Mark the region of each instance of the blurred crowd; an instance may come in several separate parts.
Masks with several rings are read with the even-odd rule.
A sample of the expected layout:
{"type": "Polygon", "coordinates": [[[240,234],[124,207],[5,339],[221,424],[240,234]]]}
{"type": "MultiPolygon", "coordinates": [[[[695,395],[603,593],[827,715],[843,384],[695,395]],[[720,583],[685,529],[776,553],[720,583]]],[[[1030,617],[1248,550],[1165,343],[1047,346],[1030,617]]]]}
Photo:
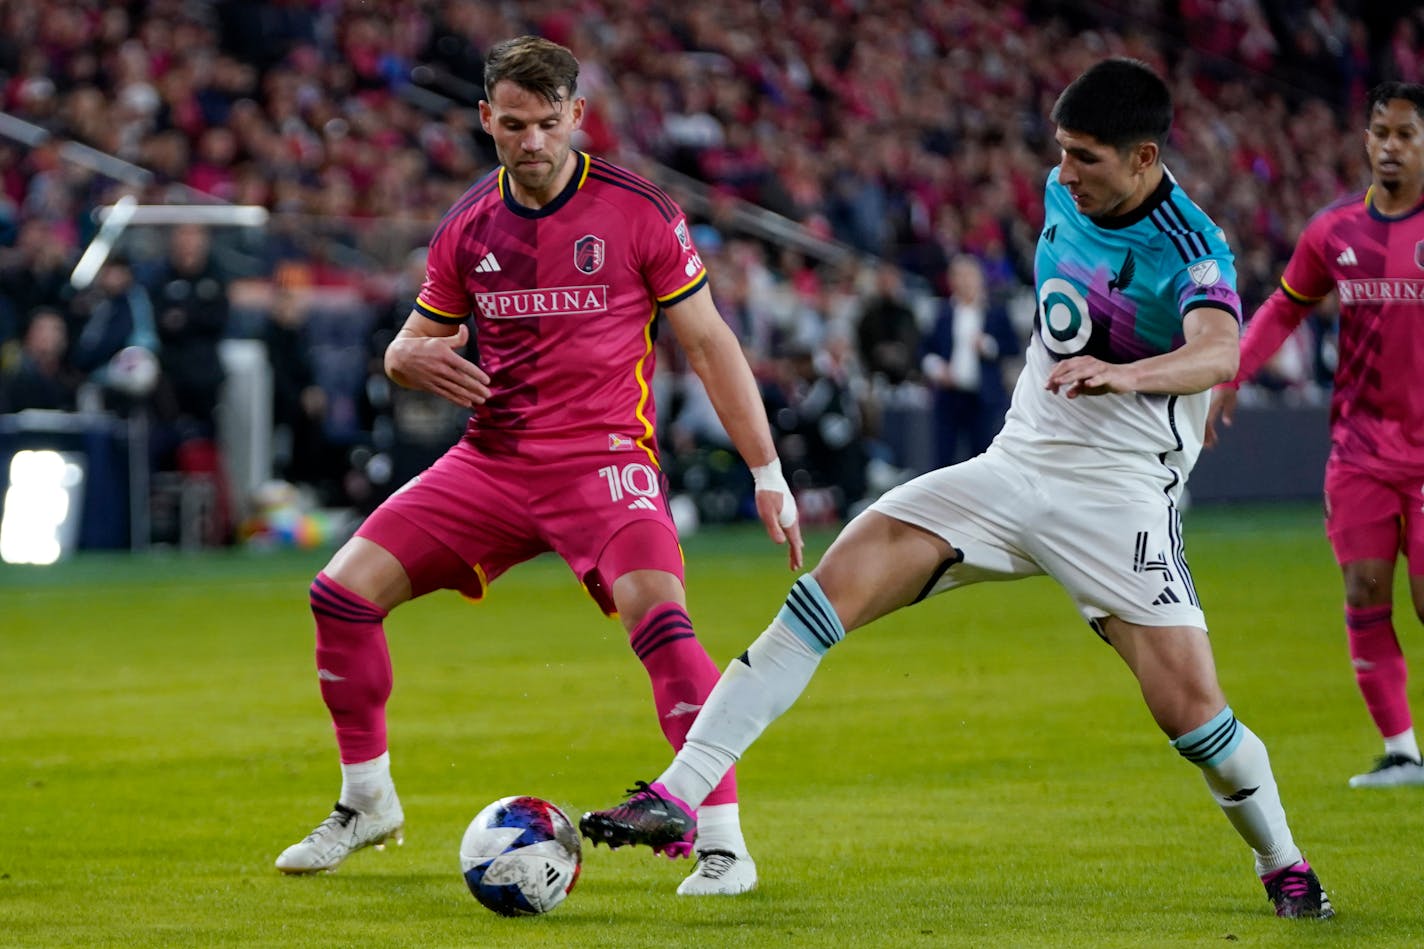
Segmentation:
{"type": "MultiPolygon", "coordinates": [[[[1355,0],[940,1],[663,3],[658,0],[535,0],[515,5],[469,0],[0,1],[0,410],[97,408],[152,413],[157,471],[212,467],[223,339],[261,340],[274,370],[275,475],[312,488],[323,505],[368,508],[453,438],[459,413],[385,386],[379,354],[408,312],[424,270],[421,248],[444,210],[495,162],[490,142],[477,128],[483,49],[504,37],[534,31],[570,46],[583,62],[579,91],[590,103],[580,145],[662,181],[660,168],[683,174],[706,190],[694,230],[721,310],[747,346],[796,484],[829,520],[908,473],[978,452],[1000,423],[1033,305],[1026,301],[1045,173],[1057,158],[1047,115],[1057,92],[1090,62],[1113,53],[1143,58],[1170,78],[1178,110],[1166,161],[1235,247],[1247,312],[1268,295],[1309,213],[1368,180],[1362,146],[1364,92],[1379,79],[1424,80],[1424,15],[1414,3],[1355,0]],[[141,204],[256,204],[272,213],[266,228],[132,227],[91,283],[77,290],[70,276],[99,226],[93,210],[129,194],[141,204]],[[783,215],[815,241],[795,250],[732,224],[743,202],[783,215]]],[[[662,436],[674,481],[703,498],[703,516],[734,516],[745,499],[744,476],[679,353],[662,353],[662,436]]],[[[1310,400],[1330,381],[1330,312],[1325,309],[1259,380],[1284,398],[1310,400]]]]}

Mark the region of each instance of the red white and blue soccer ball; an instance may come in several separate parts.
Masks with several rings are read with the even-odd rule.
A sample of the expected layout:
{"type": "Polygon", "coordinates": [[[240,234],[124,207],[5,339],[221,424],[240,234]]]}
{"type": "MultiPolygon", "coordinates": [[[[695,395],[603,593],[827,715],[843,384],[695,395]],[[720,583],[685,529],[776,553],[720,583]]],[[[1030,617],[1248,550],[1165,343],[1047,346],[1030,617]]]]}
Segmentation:
{"type": "Polygon", "coordinates": [[[581,844],[578,831],[563,811],[548,801],[528,796],[511,796],[493,802],[478,813],[466,830],[460,846],[461,868],[468,888],[477,900],[487,908],[506,917],[544,914],[559,905],[573,888],[581,872],[581,844]]]}

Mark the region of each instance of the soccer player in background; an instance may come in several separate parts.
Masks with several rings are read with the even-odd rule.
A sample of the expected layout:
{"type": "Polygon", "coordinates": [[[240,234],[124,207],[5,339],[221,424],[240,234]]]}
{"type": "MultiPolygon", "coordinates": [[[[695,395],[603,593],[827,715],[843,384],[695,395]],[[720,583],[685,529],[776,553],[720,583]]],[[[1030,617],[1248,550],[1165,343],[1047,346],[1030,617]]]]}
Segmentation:
{"type": "Polygon", "coordinates": [[[1338,359],[1330,410],[1331,451],[1324,475],[1326,533],[1344,577],[1346,629],[1356,680],[1370,715],[1384,739],[1384,752],[1371,770],[1350,778],[1351,788],[1424,785],[1424,767],[1408,704],[1406,663],[1391,619],[1395,564],[1402,547],[1408,564],[1410,592],[1416,615],[1424,618],[1424,331],[1424,85],[1389,82],[1375,87],[1368,96],[1364,144],[1372,172],[1371,187],[1322,209],[1306,226],[1276,290],[1249,320],[1236,377],[1215,390],[1208,421],[1207,445],[1216,438],[1215,421],[1231,424],[1239,383],[1250,379],[1332,289],[1339,295],[1338,359]]]}
{"type": "Polygon", "coordinates": [[[812,572],[798,580],[769,628],[724,673],[668,770],[615,807],[583,815],[584,836],[613,845],[682,846],[696,831],[696,807],[755,739],[798,698],[823,657],[848,632],[932,595],[974,583],[1048,574],[1065,587],[1094,631],[1118,652],[1136,678],[1149,710],[1178,753],[1201,770],[1213,798],[1254,853],[1256,870],[1279,916],[1329,917],[1330,902],[1291,835],[1265,746],[1234,714],[1219,685],[1203,613],[1186,562],[1177,501],[1202,444],[1210,387],[1235,376],[1240,320],[1233,259],[1219,228],[1191,201],[1161,163],[1161,150],[1173,117],[1169,90],[1147,66],[1134,60],[1110,59],[1093,66],[1065,89],[1051,112],[1062,157],[1046,184],[1046,218],[1034,261],[1039,305],[1034,334],[1004,427],[985,455],[926,474],[888,493],[847,526],[812,572]]]}
{"type": "MultiPolygon", "coordinates": [[[[384,711],[393,680],[382,622],[391,609],[412,598],[446,587],[478,599],[502,572],[547,550],[559,553],[604,612],[618,615],[651,679],[658,720],[676,749],[718,675],[686,615],[682,557],[659,462],[651,388],[657,315],[662,312],[703,383],[735,446],[754,472],[756,507],[773,541],[788,544],[791,569],[800,568],[803,549],[794,504],[782,474],[757,386],[738,342],[716,309],[683,212],[665,193],[636,175],[571,147],[586,105],[575,93],[579,64],[567,48],[527,35],[495,45],[487,56],[481,123],[494,140],[501,167],[475,184],[449,211],[431,239],[425,280],[415,307],[384,358],[391,379],[474,409],[464,437],[438,461],[381,505],[329,562],[311,587],[320,689],[334,724],[343,778],[339,800],[329,817],[276,859],[283,873],[332,870],[353,851],[402,837],[403,813],[391,776],[384,711]],[[463,357],[473,314],[479,364],[463,357]]],[[[670,856],[699,855],[694,870],[677,891],[685,895],[738,894],[754,887],[757,873],[741,834],[734,777],[730,773],[703,797],[700,834],[670,856]]]]}

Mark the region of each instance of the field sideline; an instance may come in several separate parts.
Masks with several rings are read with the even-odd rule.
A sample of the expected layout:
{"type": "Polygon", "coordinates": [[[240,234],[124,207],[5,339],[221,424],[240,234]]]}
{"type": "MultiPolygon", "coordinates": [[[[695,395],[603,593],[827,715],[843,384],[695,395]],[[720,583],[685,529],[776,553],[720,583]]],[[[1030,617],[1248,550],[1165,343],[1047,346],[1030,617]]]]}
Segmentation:
{"type": "MultiPolygon", "coordinates": [[[[1189,767],[1154,728],[1126,671],[1047,580],[968,590],[923,604],[855,634],[831,652],[803,699],[751,749],[740,771],[744,826],[762,875],[759,891],[737,899],[687,900],[671,892],[688,868],[632,851],[585,850],[583,877],[566,903],[545,918],[506,920],[484,910],[464,891],[455,850],[466,823],[490,799],[521,792],[550,798],[573,814],[614,802],[634,779],[654,777],[669,755],[652,718],[647,681],[618,624],[603,619],[560,562],[544,558],[503,577],[482,605],[441,593],[402,608],[387,623],[397,681],[389,712],[394,768],[408,822],[404,848],[358,854],[335,875],[285,879],[271,867],[276,854],[327,813],[339,786],[334,746],[313,673],[306,587],[327,552],[82,558],[50,568],[0,568],[0,946],[581,946],[1257,946],[1397,947],[1424,944],[1424,790],[1350,791],[1344,783],[1380,750],[1350,674],[1341,619],[1340,583],[1314,505],[1193,510],[1187,515],[1188,557],[1207,610],[1224,685],[1238,715],[1267,741],[1297,839],[1318,870],[1340,916],[1329,922],[1275,920],[1242,845],[1189,767]]],[[[749,527],[700,534],[686,541],[691,614],[716,661],[723,664],[748,644],[779,606],[791,579],[782,554],[749,527]]],[[[1414,667],[1413,705],[1424,714],[1421,630],[1406,607],[1395,620],[1414,667]]],[[[813,563],[831,536],[818,534],[808,552],[813,563]]]]}

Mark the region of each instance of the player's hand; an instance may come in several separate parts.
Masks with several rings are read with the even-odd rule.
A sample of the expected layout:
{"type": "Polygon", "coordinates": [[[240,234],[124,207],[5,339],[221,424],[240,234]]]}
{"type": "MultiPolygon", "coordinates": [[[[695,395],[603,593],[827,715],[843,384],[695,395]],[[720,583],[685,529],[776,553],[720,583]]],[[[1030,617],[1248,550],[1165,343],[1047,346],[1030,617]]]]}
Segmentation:
{"type": "Polygon", "coordinates": [[[1218,420],[1223,427],[1231,427],[1238,398],[1238,388],[1230,384],[1222,384],[1213,388],[1205,428],[1204,445],[1209,448],[1214,447],[1219,439],[1217,426],[1218,420]]]}
{"type": "Polygon", "coordinates": [[[482,404],[490,397],[489,376],[481,368],[464,357],[463,350],[470,336],[467,324],[461,324],[455,334],[448,336],[426,336],[402,332],[391,343],[386,354],[386,369],[391,378],[402,386],[425,390],[463,408],[472,408],[482,404]]]}
{"type": "Polygon", "coordinates": [[[1131,364],[1113,364],[1088,356],[1078,356],[1056,363],[1051,370],[1045,383],[1045,389],[1056,394],[1060,392],[1070,399],[1083,395],[1097,395],[1135,391],[1131,364]]]}
{"type": "Polygon", "coordinates": [[[795,500],[784,478],[779,459],[774,458],[770,464],[752,468],[755,486],[755,501],[758,513],[772,540],[778,544],[788,544],[789,568],[794,571],[802,568],[804,543],[801,534],[795,500]]]}

